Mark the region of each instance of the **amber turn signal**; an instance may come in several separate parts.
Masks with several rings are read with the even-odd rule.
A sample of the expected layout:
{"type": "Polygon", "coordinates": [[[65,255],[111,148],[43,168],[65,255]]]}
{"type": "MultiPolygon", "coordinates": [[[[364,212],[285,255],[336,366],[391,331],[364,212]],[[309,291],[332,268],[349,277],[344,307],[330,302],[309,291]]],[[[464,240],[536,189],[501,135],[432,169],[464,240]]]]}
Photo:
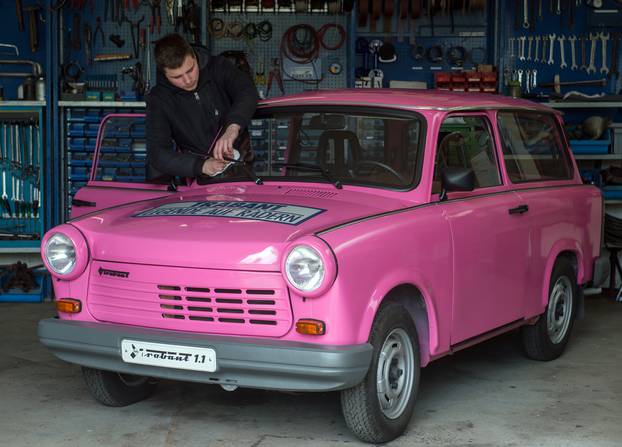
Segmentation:
{"type": "Polygon", "coordinates": [[[79,313],[81,310],[81,303],[78,299],[64,298],[56,301],[56,307],[57,311],[67,313],[79,313]]]}
{"type": "Polygon", "coordinates": [[[296,322],[296,331],[301,334],[310,335],[325,335],[325,324],[323,321],[312,319],[301,319],[296,322]]]}

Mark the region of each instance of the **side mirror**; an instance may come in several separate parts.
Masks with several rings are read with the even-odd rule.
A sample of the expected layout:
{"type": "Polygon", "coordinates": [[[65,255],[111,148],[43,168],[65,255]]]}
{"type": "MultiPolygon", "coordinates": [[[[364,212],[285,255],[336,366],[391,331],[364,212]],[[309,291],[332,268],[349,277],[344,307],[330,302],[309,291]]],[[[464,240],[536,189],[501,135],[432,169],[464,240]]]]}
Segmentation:
{"type": "Polygon", "coordinates": [[[469,168],[457,167],[445,167],[441,172],[441,186],[442,188],[440,196],[440,200],[443,201],[447,199],[447,192],[456,191],[472,191],[475,186],[475,179],[473,170],[469,168]]]}

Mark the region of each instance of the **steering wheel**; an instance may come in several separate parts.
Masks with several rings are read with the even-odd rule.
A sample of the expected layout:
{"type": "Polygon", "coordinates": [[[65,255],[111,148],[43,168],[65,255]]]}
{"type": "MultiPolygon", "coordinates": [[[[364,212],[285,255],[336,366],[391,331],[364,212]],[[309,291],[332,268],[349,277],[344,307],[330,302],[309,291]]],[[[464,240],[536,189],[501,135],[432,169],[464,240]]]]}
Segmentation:
{"type": "Polygon", "coordinates": [[[356,163],[354,167],[354,174],[359,175],[362,166],[368,166],[372,168],[381,168],[385,171],[388,172],[398,179],[404,185],[408,183],[408,182],[403,176],[390,166],[384,163],[378,161],[370,160],[363,160],[356,163]]]}

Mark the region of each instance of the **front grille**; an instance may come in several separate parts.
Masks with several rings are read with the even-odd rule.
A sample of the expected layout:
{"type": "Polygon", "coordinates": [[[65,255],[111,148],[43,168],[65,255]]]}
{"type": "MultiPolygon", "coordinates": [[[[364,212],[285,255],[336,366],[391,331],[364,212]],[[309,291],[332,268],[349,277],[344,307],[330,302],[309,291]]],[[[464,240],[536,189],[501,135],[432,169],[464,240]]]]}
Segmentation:
{"type": "Polygon", "coordinates": [[[103,267],[130,272],[127,278],[100,276],[97,267],[92,267],[88,301],[89,309],[96,319],[103,321],[178,330],[232,335],[277,336],[285,334],[292,325],[292,317],[287,288],[280,274],[261,272],[240,272],[156,267],[152,266],[109,266],[103,267]],[[241,284],[252,284],[255,279],[261,286],[245,287],[235,287],[230,283],[235,280],[241,284]],[[183,276],[186,281],[169,281],[183,276]],[[158,282],[145,281],[148,278],[158,278],[158,282]]]}

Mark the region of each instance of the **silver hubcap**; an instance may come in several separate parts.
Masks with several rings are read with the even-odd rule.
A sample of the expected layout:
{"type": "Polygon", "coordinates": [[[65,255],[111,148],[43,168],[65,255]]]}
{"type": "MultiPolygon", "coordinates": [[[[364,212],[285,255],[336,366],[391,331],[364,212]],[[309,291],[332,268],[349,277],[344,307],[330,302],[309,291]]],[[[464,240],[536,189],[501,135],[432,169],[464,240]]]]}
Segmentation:
{"type": "Polygon", "coordinates": [[[388,335],[380,351],[377,372],[377,393],[381,410],[388,419],[396,419],[402,414],[407,405],[412,392],[414,376],[414,353],[411,340],[404,329],[396,328],[388,335]]]}
{"type": "Polygon", "coordinates": [[[573,292],[572,285],[568,277],[562,275],[556,282],[551,293],[547,314],[547,327],[549,338],[553,344],[557,344],[562,341],[566,334],[571,321],[573,301],[573,292]]]}

